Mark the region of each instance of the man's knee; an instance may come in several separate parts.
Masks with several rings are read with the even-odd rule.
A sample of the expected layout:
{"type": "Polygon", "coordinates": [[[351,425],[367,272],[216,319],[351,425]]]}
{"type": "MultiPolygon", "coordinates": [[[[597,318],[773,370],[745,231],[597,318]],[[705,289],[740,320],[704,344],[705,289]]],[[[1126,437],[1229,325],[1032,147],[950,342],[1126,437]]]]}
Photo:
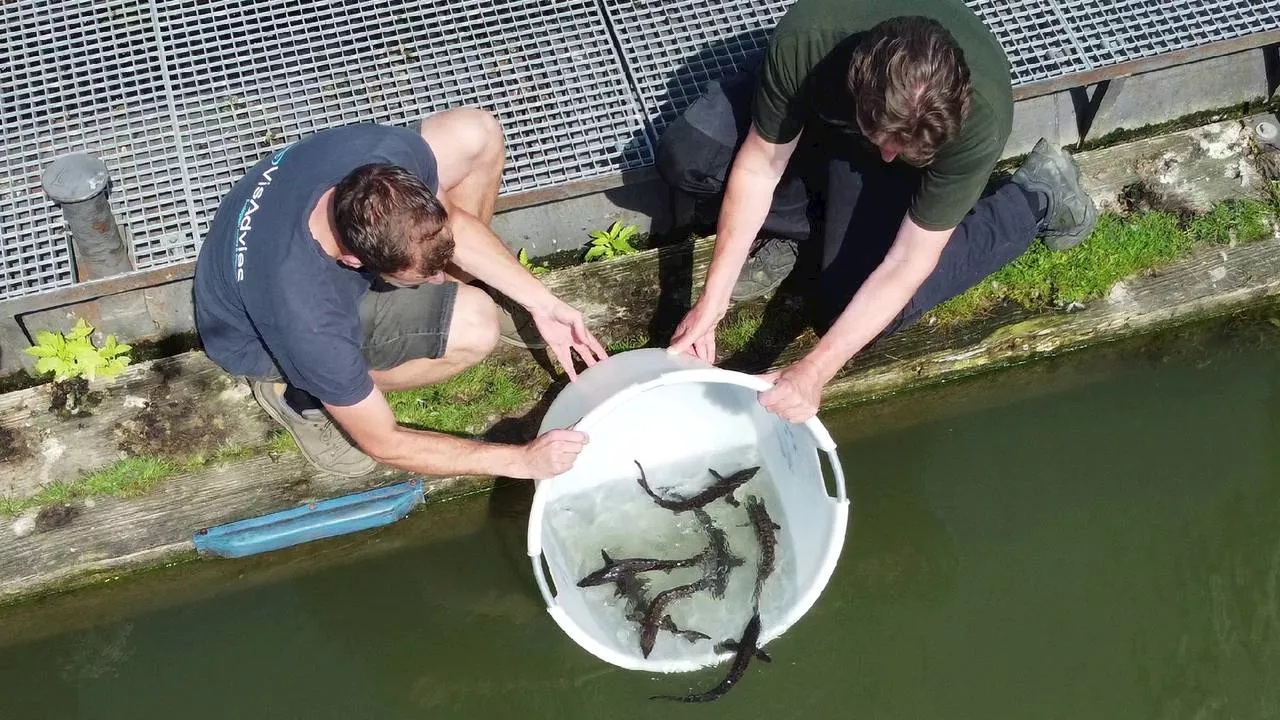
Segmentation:
{"type": "Polygon", "coordinates": [[[463,356],[471,362],[477,362],[490,354],[496,347],[499,341],[499,310],[490,296],[481,289],[468,285],[459,285],[454,311],[450,326],[447,354],[463,356]]]}
{"type": "Polygon", "coordinates": [[[437,143],[444,140],[453,148],[478,158],[493,157],[501,158],[506,150],[503,128],[495,115],[485,109],[472,107],[459,107],[431,115],[421,122],[420,131],[423,136],[437,143]]]}
{"type": "Polygon", "coordinates": [[[667,127],[659,141],[655,160],[658,172],[669,185],[695,195],[722,193],[737,148],[746,134],[750,121],[749,101],[755,78],[747,74],[739,74],[708,83],[704,93],[667,127]]]}

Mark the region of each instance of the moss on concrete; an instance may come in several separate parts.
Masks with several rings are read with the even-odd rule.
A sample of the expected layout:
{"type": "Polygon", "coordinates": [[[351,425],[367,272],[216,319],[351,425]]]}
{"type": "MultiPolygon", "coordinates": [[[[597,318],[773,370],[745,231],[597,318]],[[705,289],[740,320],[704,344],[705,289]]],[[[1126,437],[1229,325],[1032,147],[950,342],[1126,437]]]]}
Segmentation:
{"type": "Polygon", "coordinates": [[[1082,143],[1077,143],[1073,150],[1078,153],[1181,131],[1217,122],[1241,119],[1263,113],[1280,111],[1280,98],[1272,99],[1257,98],[1223,108],[1213,109],[1187,114],[1171,120],[1131,129],[1121,127],[1082,143]]]}
{"type": "Polygon", "coordinates": [[[1091,237],[1070,251],[1054,252],[1038,242],[1024,255],[986,279],[982,284],[934,309],[926,317],[926,322],[954,325],[975,319],[1010,301],[1032,311],[1063,307],[1103,297],[1117,282],[1129,276],[1157,269],[1204,245],[1253,242],[1273,235],[1277,210],[1264,201],[1245,199],[1219,202],[1207,213],[1182,218],[1169,211],[1151,211],[1126,216],[1104,213],[1091,237]]]}

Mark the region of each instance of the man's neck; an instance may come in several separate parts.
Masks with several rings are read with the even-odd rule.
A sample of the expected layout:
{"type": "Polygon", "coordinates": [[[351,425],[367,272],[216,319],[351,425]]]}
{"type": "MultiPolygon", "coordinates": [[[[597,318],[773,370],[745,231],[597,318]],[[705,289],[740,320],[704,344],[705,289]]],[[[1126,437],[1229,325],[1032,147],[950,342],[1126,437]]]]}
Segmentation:
{"type": "Polygon", "coordinates": [[[308,220],[308,228],[312,236],[326,254],[335,259],[341,258],[342,253],[332,221],[332,209],[334,188],[330,188],[322,194],[310,214],[308,220]]]}

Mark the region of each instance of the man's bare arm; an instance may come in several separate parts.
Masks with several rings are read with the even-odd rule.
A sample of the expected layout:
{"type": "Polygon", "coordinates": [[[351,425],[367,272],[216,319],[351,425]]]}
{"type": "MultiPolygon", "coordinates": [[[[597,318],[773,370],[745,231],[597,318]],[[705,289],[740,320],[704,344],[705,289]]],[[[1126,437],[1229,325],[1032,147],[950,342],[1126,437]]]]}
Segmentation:
{"type": "Polygon", "coordinates": [[[954,229],[931,231],[919,227],[909,217],[904,219],[897,236],[885,259],[861,286],[831,328],[805,357],[776,374],[773,387],[760,395],[760,401],[765,408],[792,422],[802,422],[813,416],[819,409],[823,386],[832,379],[845,363],[877,336],[906,305],[933,271],[944,248],[954,229]]]}
{"type": "Polygon", "coordinates": [[[450,227],[455,238],[455,250],[451,262],[464,272],[481,280],[516,302],[529,309],[550,305],[555,297],[529,271],[523,268],[498,236],[481,220],[460,207],[451,203],[442,191],[438,196],[447,209],[450,227]]]}
{"type": "Polygon", "coordinates": [[[799,136],[786,144],[775,144],[763,139],[753,124],[732,163],[718,224],[716,243],[704,288],[697,302],[675,330],[669,350],[676,353],[688,352],[709,362],[715,361],[715,328],[730,304],[732,290],[749,253],[751,245],[763,224],[772,203],[773,193],[799,141],[799,136]]]}
{"type": "Polygon", "coordinates": [[[903,221],[896,237],[884,260],[861,286],[829,331],[800,363],[812,367],[825,382],[835,375],[845,363],[877,336],[902,310],[933,271],[955,228],[936,231],[923,229],[907,216],[903,221]]]}
{"type": "Polygon", "coordinates": [[[716,302],[727,307],[732,289],[752,244],[764,223],[773,200],[773,194],[799,141],[799,136],[785,144],[770,143],[761,136],[753,124],[733,161],[718,222],[716,243],[703,294],[716,302]]]}
{"type": "Polygon", "coordinates": [[[551,431],[529,444],[520,446],[481,442],[439,433],[409,429],[398,424],[382,393],[376,387],[366,398],[351,406],[325,406],[334,419],[363,451],[378,462],[418,474],[441,476],[456,475],[488,475],[521,478],[540,478],[551,477],[567,470],[582,447],[585,437],[573,431],[551,431]]]}

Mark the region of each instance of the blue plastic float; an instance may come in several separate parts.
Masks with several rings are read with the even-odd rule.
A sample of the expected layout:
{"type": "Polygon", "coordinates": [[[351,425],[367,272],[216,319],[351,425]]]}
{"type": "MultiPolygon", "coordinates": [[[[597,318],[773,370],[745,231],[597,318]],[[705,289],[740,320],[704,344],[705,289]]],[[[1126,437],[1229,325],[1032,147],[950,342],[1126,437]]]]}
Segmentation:
{"type": "Polygon", "coordinates": [[[316,502],[256,517],[198,530],[191,537],[198,553],[230,558],[242,557],[283,548],[316,540],[384,526],[403,518],[409,511],[424,501],[424,488],[422,478],[316,502]]]}

